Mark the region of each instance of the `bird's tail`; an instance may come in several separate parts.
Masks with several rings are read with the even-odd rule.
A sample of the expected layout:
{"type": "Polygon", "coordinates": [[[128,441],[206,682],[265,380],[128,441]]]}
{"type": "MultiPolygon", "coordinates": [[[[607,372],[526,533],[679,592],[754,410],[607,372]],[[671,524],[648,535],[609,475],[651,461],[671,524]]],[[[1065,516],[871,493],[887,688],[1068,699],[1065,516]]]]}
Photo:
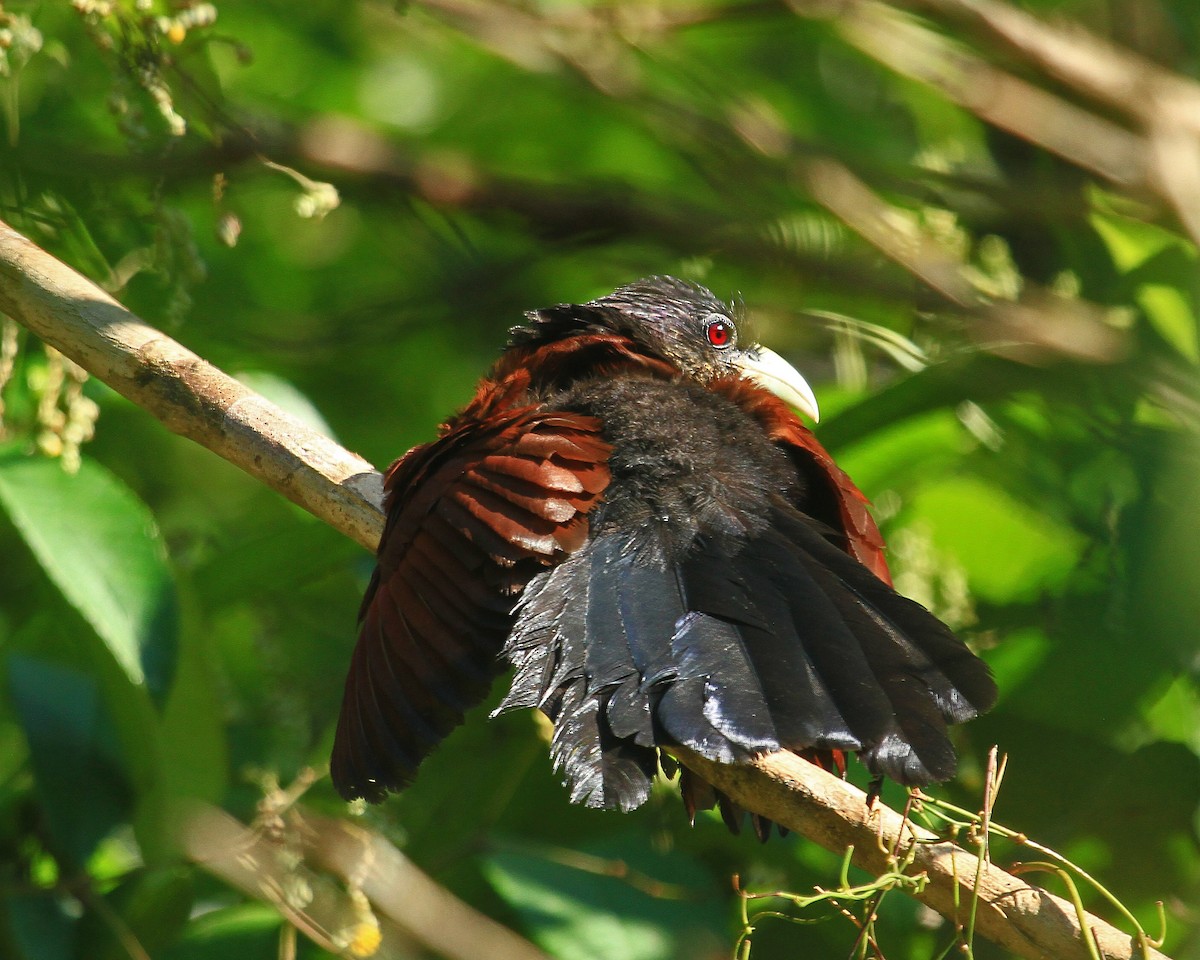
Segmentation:
{"type": "MultiPolygon", "coordinates": [[[[728,539],[697,537],[678,560],[665,559],[663,550],[636,549],[629,534],[603,532],[558,566],[536,577],[525,589],[505,651],[516,670],[510,691],[499,710],[538,706],[555,723],[551,756],[570,788],[572,800],[594,807],[634,809],[647,799],[660,745],[681,745],[717,762],[735,763],[772,750],[789,749],[833,766],[845,751],[858,751],[871,772],[912,786],[951,777],[957,763],[946,725],[964,722],[990,707],[997,693],[988,669],[944,624],[918,604],[899,595],[829,540],[832,531],[780,501],[763,531],[732,547],[728,539]]],[[[707,806],[717,798],[686,775],[681,783],[688,807],[707,806]]]]}

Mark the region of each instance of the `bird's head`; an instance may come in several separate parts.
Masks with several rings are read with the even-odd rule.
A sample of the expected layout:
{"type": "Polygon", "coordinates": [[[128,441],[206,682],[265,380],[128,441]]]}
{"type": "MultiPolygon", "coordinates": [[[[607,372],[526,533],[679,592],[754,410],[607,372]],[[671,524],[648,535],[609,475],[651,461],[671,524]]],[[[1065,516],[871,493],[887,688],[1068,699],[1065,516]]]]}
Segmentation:
{"type": "Polygon", "coordinates": [[[566,304],[528,314],[531,326],[513,328],[511,343],[527,343],[533,340],[561,338],[581,333],[606,331],[626,335],[647,352],[675,365],[686,375],[704,383],[720,376],[739,375],[762,386],[815,422],[819,420],[819,409],[812,390],[799,372],[775,352],[755,343],[739,343],[739,313],[704,287],[669,276],[653,276],[621,287],[612,293],[582,305],[566,304]]]}

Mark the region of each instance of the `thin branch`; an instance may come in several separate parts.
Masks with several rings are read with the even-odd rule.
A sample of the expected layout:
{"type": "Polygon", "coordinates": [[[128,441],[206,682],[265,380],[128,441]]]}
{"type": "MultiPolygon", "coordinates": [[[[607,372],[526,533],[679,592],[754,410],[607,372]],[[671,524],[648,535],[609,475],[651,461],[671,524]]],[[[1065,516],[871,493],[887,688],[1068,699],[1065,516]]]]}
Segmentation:
{"type": "Polygon", "coordinates": [[[470,907],[434,881],[383,836],[350,821],[304,815],[306,854],[314,863],[345,878],[359,888],[379,910],[441,956],[457,960],[476,960],[482,956],[492,960],[548,960],[546,955],[511,930],[470,907]]]}
{"type": "Polygon", "coordinates": [[[185,851],[198,865],[249,895],[269,903],[323,949],[345,956],[387,958],[414,955],[413,940],[447,960],[549,960],[545,954],[516,933],[470,907],[429,877],[383,837],[363,827],[344,821],[295,814],[293,822],[282,835],[248,827],[221,810],[205,806],[188,813],[180,831],[185,851]],[[328,874],[334,874],[342,882],[334,884],[328,874]]]}
{"type": "Polygon", "coordinates": [[[855,0],[837,21],[837,28],[847,42],[898,73],[923,82],[986,121],[1038,145],[1126,189],[1146,191],[1152,186],[1145,140],[1122,127],[995,66],[913,18],[875,0],[855,0]]]}
{"type": "Polygon", "coordinates": [[[1023,278],[1019,299],[987,298],[967,280],[967,265],[963,257],[904,219],[903,212],[889,205],[847,168],[829,159],[797,166],[797,172],[805,181],[812,196],[863,238],[959,308],[987,321],[969,330],[997,353],[1035,361],[1040,357],[1063,357],[1089,363],[1112,363],[1124,358],[1129,352],[1128,337],[1108,324],[1101,306],[1081,299],[1058,297],[1023,278]]]}
{"type": "MultiPolygon", "coordinates": [[[[379,479],[366,462],[308,429],[129,313],[104,292],[0,222],[0,308],[183,436],[194,439],[289,497],[344,534],[369,547],[377,542],[383,524],[375,499],[361,490],[379,479]]],[[[682,761],[743,805],[838,853],[853,846],[855,862],[878,877],[912,849],[914,869],[930,876],[920,900],[957,922],[958,904],[970,902],[977,870],[979,878],[977,932],[1024,957],[1069,960],[1087,955],[1073,906],[922,830],[880,803],[868,810],[863,792],[788,753],[772,754],[746,766],[723,766],[681,750],[682,761]]],[[[1107,958],[1133,958],[1136,941],[1099,918],[1086,917],[1107,958]]],[[[1149,950],[1147,960],[1164,957],[1149,950]]]]}
{"type": "MultiPolygon", "coordinates": [[[[1123,115],[1141,134],[1130,133],[1109,120],[1007,74],[971,54],[929,56],[932,49],[914,52],[913,39],[925,31],[912,26],[909,39],[880,36],[864,50],[895,69],[931,84],[984,119],[1042,146],[1119,184],[1154,193],[1168,202],[1193,240],[1200,243],[1200,173],[1200,84],[1090,34],[1078,26],[1051,26],[1017,8],[989,0],[904,0],[906,5],[962,26],[1084,98],[1123,115]]],[[[873,0],[853,0],[854,13],[872,23],[896,14],[873,0]]],[[[943,42],[926,38],[926,45],[943,42]]]]}
{"type": "Polygon", "coordinates": [[[1193,135],[1200,135],[1200,83],[1165,69],[1072,24],[1051,25],[1016,7],[987,0],[901,0],[903,5],[936,14],[948,22],[961,25],[1084,96],[1152,127],[1163,119],[1163,111],[1169,111],[1173,124],[1185,126],[1193,135]]]}

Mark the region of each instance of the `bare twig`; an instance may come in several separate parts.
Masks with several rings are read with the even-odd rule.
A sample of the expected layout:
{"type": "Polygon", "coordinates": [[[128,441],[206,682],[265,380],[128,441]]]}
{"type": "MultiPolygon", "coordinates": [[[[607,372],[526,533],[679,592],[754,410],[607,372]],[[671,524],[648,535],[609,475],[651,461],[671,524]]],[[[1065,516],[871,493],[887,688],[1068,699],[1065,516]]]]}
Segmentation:
{"type": "Polygon", "coordinates": [[[1127,336],[1106,323],[1103,308],[1083,300],[1057,297],[1025,280],[1018,300],[985,298],[967,279],[967,266],[962,257],[938,244],[935,239],[903,219],[902,212],[888,204],[844,166],[831,160],[812,161],[798,168],[814,198],[874,246],[954,304],[988,322],[971,327],[971,333],[990,344],[995,351],[1019,358],[1068,357],[1082,362],[1109,363],[1122,359],[1128,352],[1127,336]]]}
{"type": "Polygon", "coordinates": [[[1136,132],[1002,71],[974,54],[953,51],[948,43],[920,26],[901,24],[893,10],[872,0],[851,0],[845,21],[851,28],[848,39],[893,68],[931,84],[984,119],[1040,145],[1121,185],[1151,192],[1167,202],[1195,242],[1200,237],[1200,84],[1096,37],[1077,26],[1051,26],[1014,7],[988,0],[903,0],[905,5],[965,26],[976,35],[1067,88],[1080,100],[1090,101],[1120,115],[1136,132]],[[898,30],[877,32],[889,18],[898,30]]]}
{"type": "Polygon", "coordinates": [[[1120,126],[993,65],[985,59],[943,37],[919,21],[875,0],[851,3],[836,25],[847,42],[899,73],[928,84],[984,120],[1032,142],[1127,189],[1148,190],[1150,175],[1144,139],[1120,126]]]}
{"type": "Polygon", "coordinates": [[[381,835],[346,821],[305,815],[306,851],[313,862],[356,884],[380,911],[394,920],[425,945],[446,958],[468,960],[486,956],[491,960],[545,960],[542,952],[504,926],[477,912],[431,879],[381,835]]]}

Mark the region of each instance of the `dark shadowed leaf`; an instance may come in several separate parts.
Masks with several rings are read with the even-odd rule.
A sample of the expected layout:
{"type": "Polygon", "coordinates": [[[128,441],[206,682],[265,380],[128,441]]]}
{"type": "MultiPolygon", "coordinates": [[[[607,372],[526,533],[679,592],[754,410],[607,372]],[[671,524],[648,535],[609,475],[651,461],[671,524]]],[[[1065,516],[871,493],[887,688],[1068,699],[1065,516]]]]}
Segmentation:
{"type": "Polygon", "coordinates": [[[137,871],[123,879],[113,890],[105,894],[108,909],[103,917],[95,912],[89,913],[81,924],[78,933],[81,953],[91,960],[129,960],[128,937],[133,936],[150,957],[158,956],[165,947],[175,941],[188,919],[193,904],[193,885],[191,872],[179,866],[170,869],[137,871]],[[118,929],[126,936],[118,936],[118,929]]]}
{"type": "Polygon", "coordinates": [[[81,865],[112,828],[126,820],[132,810],[133,798],[126,771],[119,758],[115,731],[94,679],[82,673],[21,654],[12,654],[7,661],[9,691],[17,717],[28,741],[38,796],[46,815],[56,852],[70,865],[81,865]]]}
{"type": "MultiPolygon", "coordinates": [[[[41,893],[16,894],[5,897],[3,909],[7,915],[7,930],[14,951],[13,960],[69,960],[76,956],[74,948],[76,918],[70,915],[68,905],[50,892],[46,891],[41,893]]],[[[5,942],[0,935],[0,946],[5,942]]]]}

